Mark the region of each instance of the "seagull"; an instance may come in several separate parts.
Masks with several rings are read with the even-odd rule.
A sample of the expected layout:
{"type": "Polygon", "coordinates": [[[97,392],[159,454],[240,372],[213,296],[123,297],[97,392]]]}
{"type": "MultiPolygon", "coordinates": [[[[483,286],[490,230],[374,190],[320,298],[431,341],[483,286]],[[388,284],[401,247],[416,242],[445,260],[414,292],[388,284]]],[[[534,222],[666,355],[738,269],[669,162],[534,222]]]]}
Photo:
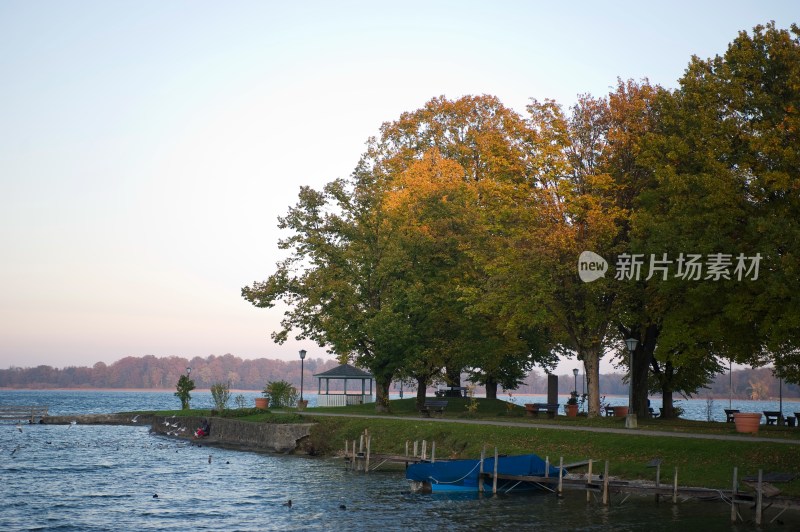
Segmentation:
{"type": "Polygon", "coordinates": [[[23,431],[21,422],[18,422],[16,425],[17,430],[20,432],[22,432],[23,431]]]}
{"type": "Polygon", "coordinates": [[[76,425],[77,423],[77,421],[73,420],[73,422],[72,420],[67,428],[69,429],[76,425]]]}
{"type": "Polygon", "coordinates": [[[11,453],[12,457],[20,448],[20,445],[18,444],[17,446],[11,453]]]}
{"type": "Polygon", "coordinates": [[[134,423],[137,423],[138,421],[138,419],[139,415],[137,415],[135,416],[130,420],[134,423]]]}

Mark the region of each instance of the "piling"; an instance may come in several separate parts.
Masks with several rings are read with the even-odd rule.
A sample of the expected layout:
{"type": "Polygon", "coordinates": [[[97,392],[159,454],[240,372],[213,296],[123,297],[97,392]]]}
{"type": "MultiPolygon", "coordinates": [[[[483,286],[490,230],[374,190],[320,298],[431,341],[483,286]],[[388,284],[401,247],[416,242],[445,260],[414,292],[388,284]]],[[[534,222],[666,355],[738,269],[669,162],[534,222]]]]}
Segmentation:
{"type": "Polygon", "coordinates": [[[484,477],[483,479],[484,470],[485,450],[486,446],[484,445],[481,452],[480,464],[479,475],[478,485],[479,493],[484,493],[484,477]]]}
{"type": "Polygon", "coordinates": [[[498,452],[497,447],[495,447],[494,460],[493,483],[493,489],[491,493],[496,494],[497,490],[497,482],[498,460],[498,452]]]}
{"type": "Polygon", "coordinates": [[[604,505],[608,505],[608,498],[609,476],[609,463],[606,459],[605,464],[603,482],[603,490],[602,501],[604,505]]]}
{"type": "Polygon", "coordinates": [[[587,483],[586,498],[587,502],[591,502],[591,493],[592,471],[592,462],[593,462],[590,458],[588,466],[587,483]]]}
{"type": "Polygon", "coordinates": [[[563,496],[563,457],[564,456],[560,457],[559,473],[558,488],[558,495],[559,497],[563,496]]]}
{"type": "Polygon", "coordinates": [[[758,473],[757,489],[756,510],[755,521],[756,525],[760,525],[762,518],[762,492],[763,470],[759,468],[758,473]]]}

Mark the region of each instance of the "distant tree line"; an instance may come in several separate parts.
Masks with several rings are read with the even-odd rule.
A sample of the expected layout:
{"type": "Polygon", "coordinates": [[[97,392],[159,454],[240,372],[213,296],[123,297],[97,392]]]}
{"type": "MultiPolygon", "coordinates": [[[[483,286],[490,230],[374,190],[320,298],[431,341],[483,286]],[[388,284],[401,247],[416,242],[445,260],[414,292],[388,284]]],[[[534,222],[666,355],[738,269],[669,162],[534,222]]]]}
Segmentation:
{"type": "MultiPolygon", "coordinates": [[[[34,389],[59,388],[91,388],[174,389],[181,375],[186,375],[187,368],[191,368],[191,377],[198,389],[207,389],[216,383],[230,383],[231,389],[262,390],[268,381],[283,380],[300,383],[300,361],[286,361],[274,359],[244,359],[227,354],[222,356],[195,357],[191,359],[175,356],[157,358],[151,355],[140,357],[129,356],[110,364],[98,362],[91,367],[80,367],[72,366],[59,369],[45,365],[29,368],[13,367],[0,371],[0,387],[34,389]]],[[[322,372],[339,365],[335,361],[318,358],[306,358],[304,362],[305,384],[314,387],[313,374],[322,372]]]]}
{"type": "MultiPolygon", "coordinates": [[[[190,374],[198,389],[210,389],[215,383],[230,383],[231,388],[245,390],[263,390],[268,382],[282,380],[300,387],[300,361],[288,361],[262,358],[249,360],[227,354],[223,356],[194,357],[190,359],[176,356],[158,358],[150,355],[142,357],[129,356],[110,364],[99,362],[91,367],[72,366],[57,368],[45,365],[30,368],[14,367],[0,370],[0,388],[21,389],[51,389],[55,388],[80,389],[108,388],[113,389],[156,389],[173,390],[188,366],[193,369],[190,374]]],[[[714,396],[720,398],[728,397],[731,383],[733,399],[769,399],[778,397],[780,384],[770,368],[747,368],[717,375],[706,388],[699,390],[694,397],[714,396]]],[[[520,383],[516,389],[503,390],[499,397],[505,399],[521,394],[534,394],[545,395],[547,391],[547,380],[545,372],[531,371],[520,383]]],[[[338,365],[335,360],[306,358],[304,362],[304,380],[307,392],[316,391],[317,383],[313,378],[313,374],[324,372],[338,365]]],[[[629,390],[623,373],[600,374],[599,385],[601,395],[627,396],[629,390]]],[[[579,394],[586,393],[584,375],[559,375],[558,393],[567,394],[576,386],[579,394]]],[[[787,398],[800,397],[800,386],[783,382],[782,395],[787,398]]],[[[341,389],[342,383],[330,381],[330,390],[341,389]]],[[[406,384],[404,389],[409,393],[416,393],[416,386],[406,384]]],[[[475,386],[475,393],[485,394],[484,386],[475,386]]],[[[400,388],[399,382],[395,382],[391,391],[396,394],[400,388]]],[[[430,395],[436,387],[428,387],[425,394],[430,395]]]]}

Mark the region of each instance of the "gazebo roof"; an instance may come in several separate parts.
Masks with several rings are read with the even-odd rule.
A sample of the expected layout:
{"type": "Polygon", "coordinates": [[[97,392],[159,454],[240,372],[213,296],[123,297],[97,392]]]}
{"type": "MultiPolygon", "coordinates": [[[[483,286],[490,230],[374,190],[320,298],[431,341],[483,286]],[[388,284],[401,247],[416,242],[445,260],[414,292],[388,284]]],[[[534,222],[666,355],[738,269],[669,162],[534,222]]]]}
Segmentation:
{"type": "Polygon", "coordinates": [[[315,374],[312,377],[333,378],[348,378],[373,379],[372,375],[349,364],[344,364],[321,373],[315,374]]]}

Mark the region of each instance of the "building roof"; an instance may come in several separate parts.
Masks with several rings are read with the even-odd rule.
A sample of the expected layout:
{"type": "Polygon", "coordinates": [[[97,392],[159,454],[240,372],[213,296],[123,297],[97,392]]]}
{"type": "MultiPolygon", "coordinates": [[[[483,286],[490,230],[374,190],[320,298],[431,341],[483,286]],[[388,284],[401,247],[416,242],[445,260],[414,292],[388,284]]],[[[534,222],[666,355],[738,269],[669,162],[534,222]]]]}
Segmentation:
{"type": "Polygon", "coordinates": [[[372,379],[372,375],[349,364],[344,364],[324,372],[312,375],[313,377],[328,378],[349,378],[372,379]]]}

